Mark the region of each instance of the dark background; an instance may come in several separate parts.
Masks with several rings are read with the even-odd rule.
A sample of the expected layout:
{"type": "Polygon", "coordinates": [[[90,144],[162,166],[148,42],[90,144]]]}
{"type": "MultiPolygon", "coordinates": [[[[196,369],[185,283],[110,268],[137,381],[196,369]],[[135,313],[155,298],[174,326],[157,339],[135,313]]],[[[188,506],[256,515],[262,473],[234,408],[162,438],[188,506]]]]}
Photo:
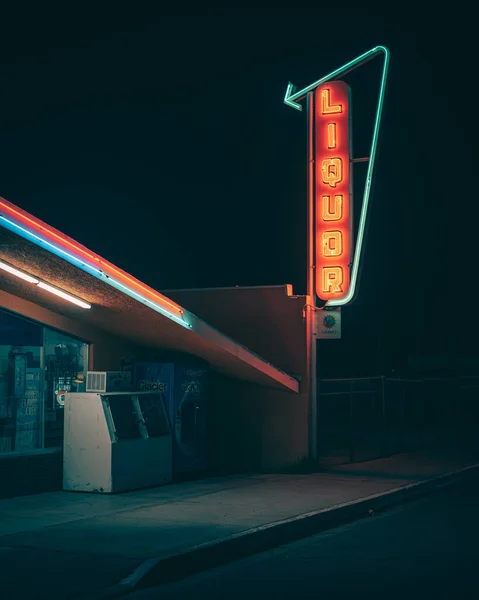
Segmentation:
{"type": "MultiPolygon", "coordinates": [[[[149,8],[132,2],[128,11],[115,4],[3,4],[0,14],[0,194],[85,245],[157,289],[293,283],[295,293],[305,293],[306,213],[305,115],[282,104],[288,80],[301,88],[380,43],[390,47],[392,58],[364,268],[358,301],[343,310],[343,340],[319,344],[324,373],[370,374],[403,364],[409,354],[475,355],[478,321],[475,311],[478,196],[475,68],[477,57],[473,15],[458,2],[441,12],[438,5],[399,4],[377,10],[369,5],[316,1],[280,9],[259,2],[254,9],[207,5],[149,8]]],[[[347,79],[353,88],[355,156],[367,156],[382,64],[378,58],[347,79]]],[[[355,184],[359,189],[365,165],[355,166],[355,184]]],[[[361,196],[356,192],[357,215],[361,196]]]]}

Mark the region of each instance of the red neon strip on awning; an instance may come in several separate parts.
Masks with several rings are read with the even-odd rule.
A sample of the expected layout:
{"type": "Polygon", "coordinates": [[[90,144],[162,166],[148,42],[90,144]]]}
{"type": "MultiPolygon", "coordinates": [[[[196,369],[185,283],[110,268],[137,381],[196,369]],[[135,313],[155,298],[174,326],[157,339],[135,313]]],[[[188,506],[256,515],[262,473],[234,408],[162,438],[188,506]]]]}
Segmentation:
{"type": "Polygon", "coordinates": [[[4,211],[8,217],[18,224],[35,233],[40,234],[49,241],[83,261],[90,263],[103,271],[107,275],[113,276],[139,293],[154,301],[167,306],[182,314],[183,312],[182,308],[140,281],[88,249],[71,238],[6,200],[0,197],[0,210],[4,211]]]}

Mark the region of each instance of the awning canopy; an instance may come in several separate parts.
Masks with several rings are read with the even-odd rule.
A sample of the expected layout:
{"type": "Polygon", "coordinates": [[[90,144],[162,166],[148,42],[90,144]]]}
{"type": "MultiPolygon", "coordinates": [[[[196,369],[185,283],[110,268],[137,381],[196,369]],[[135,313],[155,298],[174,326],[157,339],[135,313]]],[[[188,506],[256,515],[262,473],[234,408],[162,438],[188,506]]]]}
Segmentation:
{"type": "Polygon", "coordinates": [[[234,341],[164,296],[70,238],[0,197],[0,250],[0,260],[44,283],[50,285],[76,297],[91,305],[90,309],[82,308],[10,272],[0,269],[0,286],[4,291],[84,323],[144,346],[186,353],[203,358],[217,371],[231,377],[279,389],[298,392],[299,382],[240,344],[234,341]]]}

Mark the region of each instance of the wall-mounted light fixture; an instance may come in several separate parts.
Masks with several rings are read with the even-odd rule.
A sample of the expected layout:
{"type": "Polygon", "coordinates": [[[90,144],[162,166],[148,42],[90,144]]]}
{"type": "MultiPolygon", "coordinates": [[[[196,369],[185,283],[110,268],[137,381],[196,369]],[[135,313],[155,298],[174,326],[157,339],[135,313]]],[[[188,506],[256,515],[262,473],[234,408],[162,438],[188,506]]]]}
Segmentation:
{"type": "Polygon", "coordinates": [[[23,280],[36,285],[40,288],[59,297],[80,307],[86,309],[90,309],[91,305],[83,300],[66,292],[31,275],[8,264],[3,261],[0,261],[0,269],[1,269],[23,280]]]}
{"type": "Polygon", "coordinates": [[[1,269],[23,280],[33,284],[38,284],[39,280],[24,272],[11,266],[8,264],[0,261],[0,269],[1,269]]]}
{"type": "Polygon", "coordinates": [[[37,285],[41,288],[59,297],[85,309],[90,309],[91,305],[88,303],[64,291],[49,284],[39,281],[37,285]]]}

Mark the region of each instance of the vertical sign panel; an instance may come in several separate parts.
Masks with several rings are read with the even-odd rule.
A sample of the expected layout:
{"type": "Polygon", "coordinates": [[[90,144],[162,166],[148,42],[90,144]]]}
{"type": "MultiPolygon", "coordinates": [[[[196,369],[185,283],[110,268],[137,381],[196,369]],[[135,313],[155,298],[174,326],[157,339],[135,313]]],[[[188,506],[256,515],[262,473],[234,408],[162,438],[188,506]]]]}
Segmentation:
{"type": "Polygon", "coordinates": [[[352,241],[350,154],[350,133],[349,88],[345,82],[333,81],[318,87],[315,93],[315,213],[316,295],[324,301],[343,298],[347,294],[350,284],[350,269],[352,241]]]}

